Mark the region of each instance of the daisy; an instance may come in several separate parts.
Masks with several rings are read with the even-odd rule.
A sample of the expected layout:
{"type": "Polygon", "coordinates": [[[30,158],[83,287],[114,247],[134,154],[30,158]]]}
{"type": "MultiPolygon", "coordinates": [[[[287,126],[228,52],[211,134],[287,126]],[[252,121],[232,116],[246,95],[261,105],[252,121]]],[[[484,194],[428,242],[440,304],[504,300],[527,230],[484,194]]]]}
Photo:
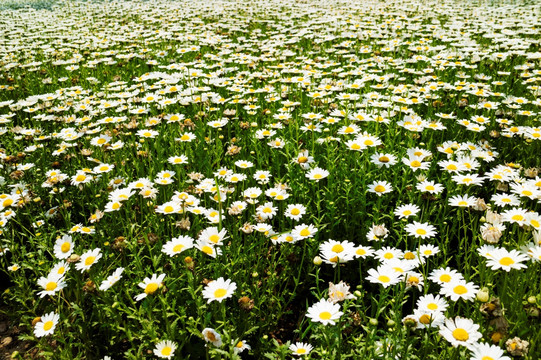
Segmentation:
{"type": "Polygon", "coordinates": [[[203,291],[203,297],[208,300],[208,304],[209,303],[215,300],[221,303],[225,299],[231,297],[236,289],[237,288],[236,284],[229,279],[225,281],[223,277],[221,277],[216,280],[209,282],[203,291]]]}
{"type": "Polygon", "coordinates": [[[320,167],[316,167],[307,172],[305,176],[308,178],[308,179],[318,181],[325,178],[329,175],[329,172],[327,170],[319,168],[320,167]]]}
{"type": "Polygon", "coordinates": [[[417,322],[417,329],[431,328],[435,328],[440,327],[444,324],[445,320],[445,315],[441,312],[434,312],[424,311],[420,309],[415,309],[413,315],[417,322]]]}
{"type": "Polygon", "coordinates": [[[414,236],[417,238],[422,238],[422,239],[435,237],[436,233],[437,235],[436,228],[428,223],[421,223],[414,221],[413,224],[407,224],[405,228],[409,235],[414,236]]]}
{"type": "Polygon", "coordinates": [[[416,185],[416,187],[419,191],[423,192],[427,192],[433,194],[438,194],[442,192],[444,188],[442,184],[436,183],[432,181],[425,180],[416,185]]]}
{"type": "Polygon", "coordinates": [[[271,219],[276,215],[278,207],[274,207],[272,202],[267,202],[262,205],[261,205],[256,208],[256,212],[257,216],[264,220],[269,219],[271,219]]]}
{"type": "Polygon", "coordinates": [[[328,302],[336,303],[348,299],[352,299],[356,297],[349,292],[350,286],[341,281],[337,284],[329,283],[329,288],[328,293],[329,297],[328,302]]]}
{"type": "Polygon", "coordinates": [[[69,269],[69,263],[66,261],[62,261],[57,264],[51,269],[50,273],[55,273],[63,276],[69,269]]]}
{"type": "Polygon", "coordinates": [[[339,263],[344,263],[353,260],[354,256],[355,246],[352,242],[346,241],[341,242],[330,239],[319,246],[320,252],[321,257],[325,260],[325,262],[333,265],[334,266],[339,263]]]}
{"type": "Polygon", "coordinates": [[[297,240],[300,240],[313,237],[318,230],[315,226],[311,225],[307,225],[303,223],[294,227],[291,233],[297,240]]]}
{"type": "Polygon", "coordinates": [[[293,355],[300,356],[308,355],[311,351],[313,348],[313,346],[307,343],[297,342],[296,343],[289,346],[289,350],[291,350],[293,355]]]}
{"type": "Polygon", "coordinates": [[[453,347],[461,346],[465,346],[469,348],[479,340],[483,335],[478,331],[479,325],[475,324],[472,320],[465,318],[457,317],[453,320],[447,318],[444,325],[440,327],[439,334],[452,344],[453,347]]]}
{"type": "Polygon", "coordinates": [[[162,282],[165,277],[165,274],[161,274],[159,275],[153,274],[151,278],[145,277],[145,279],[137,285],[144,290],[144,292],[136,296],[134,300],[139,301],[150,295],[154,294],[162,285],[162,282]]]}
{"type": "Polygon", "coordinates": [[[440,297],[440,295],[427,294],[427,295],[422,296],[417,300],[416,304],[417,308],[422,311],[431,312],[438,312],[443,313],[447,310],[448,305],[444,298],[440,297]]]}
{"type": "Polygon", "coordinates": [[[288,204],[288,205],[284,212],[284,215],[288,218],[292,219],[296,221],[299,221],[306,212],[306,208],[304,205],[300,204],[288,204]]]}
{"type": "Polygon", "coordinates": [[[79,262],[75,265],[75,268],[80,271],[83,272],[88,269],[102,257],[101,250],[100,248],[95,248],[97,249],[90,250],[81,255],[79,262]]]}
{"type": "Polygon", "coordinates": [[[527,268],[527,266],[521,262],[529,261],[528,256],[516,250],[509,251],[503,248],[496,248],[491,254],[491,258],[487,258],[487,266],[493,270],[502,269],[508,272],[512,269],[518,269],[527,268]]]}
{"type": "Polygon", "coordinates": [[[479,289],[478,286],[471,282],[467,282],[464,280],[456,280],[451,282],[443,284],[440,293],[454,301],[461,299],[472,301],[474,300],[479,289]]]}
{"type": "Polygon", "coordinates": [[[451,282],[463,280],[463,276],[455,270],[448,267],[444,268],[436,269],[432,271],[429,277],[430,280],[438,284],[443,285],[447,284],[451,282]]]}
{"type": "Polygon", "coordinates": [[[219,246],[223,244],[223,242],[227,237],[227,231],[225,228],[220,231],[219,232],[217,227],[208,227],[202,231],[198,238],[198,242],[207,243],[213,246],[219,246]]]}
{"type": "Polygon", "coordinates": [[[400,250],[395,248],[389,247],[382,247],[384,248],[378,250],[374,253],[376,258],[382,262],[386,262],[397,259],[401,258],[403,256],[403,252],[400,250]]]}
{"type": "Polygon", "coordinates": [[[205,241],[197,240],[194,246],[199,250],[211,257],[216,258],[217,255],[221,255],[221,251],[219,248],[212,245],[205,241]]]}
{"type": "Polygon", "coordinates": [[[109,276],[108,276],[106,280],[103,281],[99,287],[99,290],[104,291],[108,290],[111,287],[118,281],[121,279],[121,276],[125,268],[119,267],[109,276]]]}
{"type": "Polygon", "coordinates": [[[39,338],[48,335],[53,334],[56,326],[59,320],[59,315],[54,313],[55,312],[50,312],[40,318],[40,321],[35,324],[34,329],[34,335],[39,338]]]}
{"type": "Polygon", "coordinates": [[[172,358],[176,349],[176,343],[173,342],[169,340],[165,340],[156,344],[156,348],[153,351],[155,355],[161,358],[165,358],[169,359],[172,358]]]}
{"type": "Polygon", "coordinates": [[[504,356],[504,352],[501,348],[496,345],[492,345],[484,343],[477,343],[470,346],[470,351],[472,352],[470,360],[511,360],[511,358],[507,356],[504,356]]]}
{"type": "Polygon", "coordinates": [[[496,194],[492,195],[491,200],[492,201],[493,201],[496,206],[502,207],[510,205],[511,206],[520,206],[520,200],[516,195],[512,194],[502,193],[504,194],[496,194]]]}
{"type": "Polygon", "coordinates": [[[206,342],[211,342],[214,346],[219,347],[223,344],[221,339],[221,335],[217,333],[214,329],[210,328],[205,328],[202,332],[203,337],[206,342]]]}
{"type": "Polygon", "coordinates": [[[399,219],[411,217],[409,216],[415,216],[420,210],[420,209],[417,205],[413,204],[406,204],[400,206],[396,209],[395,209],[394,213],[399,219]]]}
{"type": "Polygon", "coordinates": [[[421,256],[425,258],[428,257],[435,255],[440,251],[438,246],[427,244],[425,245],[420,245],[418,251],[421,256]]]}
{"type": "Polygon", "coordinates": [[[390,286],[398,283],[401,281],[401,277],[399,273],[394,270],[391,266],[387,266],[383,265],[378,267],[377,269],[369,269],[368,272],[369,276],[365,278],[372,283],[381,284],[386,288],[390,286]]]}
{"type": "Polygon", "coordinates": [[[177,214],[182,213],[182,208],[180,204],[177,203],[179,202],[174,201],[170,201],[156,207],[155,212],[158,213],[166,215],[171,214],[177,214]]]}
{"type": "Polygon", "coordinates": [[[335,320],[338,320],[342,314],[344,313],[340,311],[340,305],[336,304],[332,304],[324,299],[322,299],[310,307],[307,312],[306,316],[310,318],[314,322],[320,322],[324,325],[329,325],[327,324],[335,325],[335,320]]]}
{"type": "Polygon", "coordinates": [[[186,142],[190,142],[196,138],[196,135],[191,132],[185,132],[187,133],[183,133],[180,138],[175,138],[175,141],[186,142]]]}
{"type": "Polygon", "coordinates": [[[387,168],[391,167],[397,163],[397,159],[394,155],[386,153],[385,154],[381,153],[374,153],[370,158],[371,162],[381,168],[381,167],[385,166],[387,168]]]}
{"type": "Polygon", "coordinates": [[[401,159],[402,163],[403,163],[412,169],[414,172],[418,170],[425,170],[429,168],[430,166],[430,162],[423,162],[423,158],[418,156],[411,156],[407,158],[405,157],[401,159]]]}
{"type": "Polygon", "coordinates": [[[181,156],[172,156],[168,158],[168,161],[169,163],[174,165],[185,164],[188,162],[188,157],[184,155],[179,155],[181,156]]]}
{"type": "Polygon", "coordinates": [[[374,250],[370,247],[366,246],[359,245],[361,246],[356,247],[354,253],[355,257],[363,259],[367,257],[371,256],[374,254],[374,250]]]}
{"type": "Polygon", "coordinates": [[[246,340],[241,340],[237,342],[233,341],[232,343],[234,346],[233,350],[235,354],[237,354],[242,352],[245,350],[251,350],[251,346],[247,344],[246,340]]]}
{"type": "Polygon", "coordinates": [[[503,212],[501,215],[502,217],[502,221],[506,222],[515,223],[521,226],[526,225],[527,223],[527,210],[520,208],[513,208],[503,212]]]}
{"type": "Polygon", "coordinates": [[[370,192],[374,193],[379,196],[383,195],[383,194],[391,192],[393,189],[391,184],[385,181],[374,181],[368,188],[368,192],[370,192]]]}
{"type": "Polygon", "coordinates": [[[73,244],[72,237],[69,235],[64,235],[63,237],[56,240],[53,251],[56,258],[61,259],[67,259],[73,252],[74,242],[73,244]]]}
{"type": "Polygon", "coordinates": [[[66,285],[63,276],[57,273],[49,273],[47,277],[41,277],[38,280],[38,285],[45,289],[38,293],[42,299],[46,295],[54,295],[58,291],[62,290],[66,285]]]}
{"type": "Polygon", "coordinates": [[[450,206],[465,207],[471,207],[475,205],[477,201],[477,199],[471,196],[465,195],[456,195],[452,197],[451,197],[448,202],[450,206]]]}
{"type": "Polygon", "coordinates": [[[172,257],[184,251],[193,247],[194,243],[194,239],[188,236],[178,236],[180,237],[173,238],[162,246],[162,252],[172,257]]]}

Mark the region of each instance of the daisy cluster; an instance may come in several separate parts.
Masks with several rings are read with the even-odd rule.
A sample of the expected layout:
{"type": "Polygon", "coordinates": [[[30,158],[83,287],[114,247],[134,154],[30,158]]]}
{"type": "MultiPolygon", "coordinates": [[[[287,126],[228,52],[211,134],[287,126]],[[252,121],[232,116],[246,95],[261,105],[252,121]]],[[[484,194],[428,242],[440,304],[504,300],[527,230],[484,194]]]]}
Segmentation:
{"type": "Polygon", "coordinates": [[[39,340],[39,347],[55,349],[61,358],[72,358],[76,352],[116,358],[140,358],[147,354],[162,358],[237,355],[245,351],[257,357],[294,356],[375,358],[386,352],[402,358],[431,358],[436,348],[443,356],[506,360],[513,356],[541,353],[539,332],[541,240],[541,101],[540,4],[474,4],[459,0],[429,1],[225,1],[83,2],[66,0],[49,9],[0,10],[0,262],[10,281],[3,295],[36,338],[49,337],[60,341],[39,340]],[[377,318],[386,319],[401,335],[381,326],[377,318]],[[335,338],[341,350],[331,349],[335,338]]]}

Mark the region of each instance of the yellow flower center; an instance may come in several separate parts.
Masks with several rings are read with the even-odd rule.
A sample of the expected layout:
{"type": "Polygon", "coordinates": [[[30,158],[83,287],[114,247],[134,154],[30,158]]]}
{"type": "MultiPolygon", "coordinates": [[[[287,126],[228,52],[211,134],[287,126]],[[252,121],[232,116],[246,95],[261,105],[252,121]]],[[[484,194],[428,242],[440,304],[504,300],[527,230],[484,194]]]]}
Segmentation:
{"type": "Polygon", "coordinates": [[[354,142],[351,146],[351,149],[355,150],[359,150],[361,147],[359,144],[355,143],[354,142]]]}
{"type": "Polygon", "coordinates": [[[390,278],[389,277],[384,275],[380,275],[378,278],[379,281],[383,283],[387,283],[390,282],[390,278]]]}
{"type": "Polygon", "coordinates": [[[105,143],[106,143],[106,139],[102,138],[101,138],[97,140],[97,144],[101,145],[105,143]]]}
{"type": "Polygon", "coordinates": [[[357,255],[361,256],[366,254],[366,251],[364,249],[360,248],[361,249],[357,249],[356,252],[357,255]]]}
{"type": "Polygon", "coordinates": [[[77,175],[75,180],[78,182],[81,182],[85,180],[86,178],[86,176],[81,174],[79,175],[77,175]]]}
{"type": "Polygon", "coordinates": [[[44,323],[43,327],[44,331],[48,331],[52,328],[54,324],[53,321],[48,321],[44,323]]]}
{"type": "Polygon", "coordinates": [[[435,187],[431,185],[427,185],[429,186],[426,186],[426,190],[433,191],[435,190],[435,187]]]}
{"type": "Polygon", "coordinates": [[[56,289],[57,287],[57,283],[53,281],[47,283],[45,288],[47,292],[48,291],[52,291],[56,289]]]}
{"type": "Polygon", "coordinates": [[[95,257],[94,256],[90,256],[85,259],[85,266],[87,266],[92,265],[95,260],[95,257]]]}
{"type": "Polygon", "coordinates": [[[297,215],[301,214],[300,213],[300,210],[296,208],[295,208],[291,210],[291,214],[296,216],[297,215]]]}
{"type": "Polygon", "coordinates": [[[68,252],[70,250],[71,246],[69,242],[64,242],[61,246],[61,251],[64,253],[68,252]]]}
{"type": "Polygon", "coordinates": [[[332,316],[330,312],[324,311],[319,314],[320,319],[325,320],[329,320],[331,317],[332,316]]]}
{"type": "Polygon", "coordinates": [[[182,142],[183,141],[186,141],[190,139],[189,135],[185,134],[180,138],[182,142]]]}
{"type": "Polygon", "coordinates": [[[298,158],[298,162],[300,163],[304,163],[308,162],[308,157],[302,156],[298,158]]]}
{"type": "Polygon", "coordinates": [[[483,360],[494,360],[494,358],[489,356],[484,356],[480,359],[483,360]]]}
{"type": "Polygon", "coordinates": [[[410,163],[411,167],[419,167],[421,166],[421,162],[417,160],[415,160],[410,163]]]}
{"type": "Polygon", "coordinates": [[[304,354],[306,353],[306,349],[304,348],[298,348],[296,352],[298,354],[304,354]]]}
{"type": "Polygon", "coordinates": [[[365,140],[364,145],[371,146],[375,143],[371,140],[369,139],[367,140],[365,140]]]}
{"type": "Polygon", "coordinates": [[[144,292],[147,294],[153,294],[158,288],[159,287],[157,283],[150,283],[146,285],[144,292]]]}
{"type": "Polygon", "coordinates": [[[345,250],[344,249],[342,245],[338,244],[337,244],[333,246],[331,250],[332,251],[336,253],[340,253],[345,250]]]}
{"type": "Polygon", "coordinates": [[[225,289],[220,288],[220,289],[215,290],[214,295],[215,298],[220,298],[226,295],[227,294],[227,290],[225,289]]]}
{"type": "Polygon", "coordinates": [[[459,286],[454,287],[453,292],[460,295],[467,293],[468,291],[466,287],[462,285],[457,285],[459,286]]]}
{"type": "Polygon", "coordinates": [[[209,246],[203,246],[201,249],[203,252],[209,255],[213,254],[213,249],[209,246]]]}
{"type": "Polygon", "coordinates": [[[447,274],[444,274],[440,276],[440,281],[447,283],[451,281],[451,276],[447,274]]]}
{"type": "Polygon", "coordinates": [[[168,213],[173,212],[174,208],[171,206],[167,206],[164,208],[164,212],[168,213]]]}
{"type": "Polygon", "coordinates": [[[168,346],[166,346],[161,350],[161,354],[165,356],[170,356],[172,352],[172,348],[168,346]]]}
{"type": "Polygon", "coordinates": [[[457,170],[457,166],[453,164],[451,164],[447,166],[447,169],[450,170],[457,170]]]}
{"type": "Polygon", "coordinates": [[[185,245],[179,244],[175,245],[173,248],[173,252],[176,253],[181,252],[184,246],[185,245]]]}
{"type": "Polygon", "coordinates": [[[461,328],[456,328],[452,333],[453,336],[456,340],[461,341],[466,341],[469,339],[469,335],[467,331],[461,328]]]}
{"type": "Polygon", "coordinates": [[[219,242],[220,238],[218,235],[214,234],[209,237],[209,241],[216,244],[217,243],[219,242]]]}
{"type": "Polygon", "coordinates": [[[517,215],[512,216],[512,220],[519,221],[523,221],[524,219],[525,218],[521,215],[519,214],[515,214],[517,215]]]}
{"type": "Polygon", "coordinates": [[[500,259],[499,263],[504,266],[508,266],[514,264],[515,262],[512,258],[508,257],[504,257],[500,259]]]}
{"type": "Polygon", "coordinates": [[[424,229],[420,228],[421,229],[417,229],[416,232],[419,235],[426,235],[427,233],[428,232],[424,229]]]}
{"type": "Polygon", "coordinates": [[[433,311],[438,309],[438,305],[435,303],[429,303],[427,306],[428,309],[433,311]]]}
{"type": "Polygon", "coordinates": [[[300,235],[304,237],[307,236],[311,235],[310,234],[310,232],[308,228],[305,228],[300,231],[300,235]]]}
{"type": "Polygon", "coordinates": [[[427,325],[431,323],[431,316],[427,314],[423,314],[419,319],[419,320],[422,324],[427,325]]]}
{"type": "Polygon", "coordinates": [[[385,187],[381,185],[377,185],[374,190],[379,193],[381,193],[385,191],[386,189],[385,187]]]}
{"type": "Polygon", "coordinates": [[[9,206],[13,204],[13,200],[11,199],[6,199],[5,201],[4,199],[3,206],[5,207],[9,206]]]}

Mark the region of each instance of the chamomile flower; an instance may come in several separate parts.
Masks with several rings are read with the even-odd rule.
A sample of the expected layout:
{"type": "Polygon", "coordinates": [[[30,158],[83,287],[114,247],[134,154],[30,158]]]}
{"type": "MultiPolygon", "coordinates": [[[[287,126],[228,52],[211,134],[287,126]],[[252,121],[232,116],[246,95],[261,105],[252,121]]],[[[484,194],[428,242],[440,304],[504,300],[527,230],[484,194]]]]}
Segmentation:
{"type": "Polygon", "coordinates": [[[162,252],[172,257],[179,254],[185,250],[192,248],[194,245],[194,239],[188,236],[178,236],[180,237],[173,238],[162,246],[162,252]]]}
{"type": "Polygon", "coordinates": [[[415,216],[420,210],[420,209],[417,205],[413,204],[404,204],[406,205],[402,205],[395,209],[394,214],[400,218],[398,219],[407,218],[411,216],[415,216]]]}
{"type": "Polygon", "coordinates": [[[161,274],[159,275],[153,274],[151,278],[146,277],[143,281],[137,285],[145,291],[135,297],[135,301],[140,301],[150,295],[154,294],[162,285],[163,279],[165,278],[165,274],[161,274]]]}
{"type": "Polygon", "coordinates": [[[341,242],[330,239],[319,246],[321,256],[326,263],[329,263],[335,266],[339,263],[344,263],[354,259],[355,244],[346,240],[341,242]]]}
{"type": "Polygon", "coordinates": [[[520,269],[527,268],[527,266],[521,262],[525,262],[529,260],[528,256],[516,250],[509,251],[503,248],[495,248],[491,253],[491,257],[487,259],[487,266],[493,270],[502,269],[508,272],[512,269],[520,269]]]}
{"type": "Polygon", "coordinates": [[[478,340],[482,338],[482,334],[478,330],[479,326],[469,319],[460,317],[456,317],[455,319],[446,319],[444,325],[440,327],[440,335],[450,342],[452,346],[456,347],[459,346],[465,346],[470,347],[475,344],[478,340]]]}
{"type": "Polygon", "coordinates": [[[212,243],[208,243],[207,241],[199,240],[197,240],[194,246],[199,250],[211,257],[216,258],[216,256],[221,255],[221,249],[217,247],[212,245],[212,243]]]}
{"type": "Polygon", "coordinates": [[[379,196],[380,196],[386,193],[392,192],[393,188],[391,184],[385,181],[374,181],[368,188],[368,192],[374,193],[379,196]]]}
{"type": "Polygon", "coordinates": [[[443,284],[440,293],[454,301],[461,299],[468,301],[473,301],[480,287],[471,282],[467,282],[464,280],[456,280],[451,282],[443,284]]]}
{"type": "Polygon", "coordinates": [[[335,320],[337,320],[344,314],[340,310],[340,305],[331,303],[325,300],[326,299],[322,299],[310,307],[307,312],[306,316],[314,322],[319,322],[325,325],[332,324],[330,325],[335,325],[335,320]]]}
{"type": "Polygon", "coordinates": [[[371,162],[379,167],[384,167],[389,168],[397,163],[397,159],[394,155],[386,153],[374,153],[370,158],[371,162]]]}
{"type": "Polygon", "coordinates": [[[223,343],[222,342],[221,335],[211,328],[205,328],[202,332],[205,341],[208,342],[212,343],[213,345],[217,347],[221,347],[223,343]]]}
{"type": "Polygon", "coordinates": [[[432,312],[426,311],[419,309],[415,309],[413,315],[417,322],[417,329],[432,328],[436,328],[442,326],[444,323],[446,318],[443,312],[432,312]]]}
{"type": "Polygon", "coordinates": [[[38,280],[38,285],[45,289],[41,291],[37,294],[42,298],[47,295],[53,295],[62,289],[66,286],[63,276],[57,273],[49,273],[47,277],[40,277],[38,280]]]}
{"type": "Polygon", "coordinates": [[[247,344],[246,340],[241,340],[237,341],[233,341],[232,344],[234,345],[233,350],[235,354],[237,354],[242,352],[245,350],[251,350],[251,346],[248,344],[247,344]]]}
{"type": "Polygon", "coordinates": [[[50,273],[54,273],[64,276],[69,269],[70,266],[68,262],[66,261],[62,261],[58,263],[51,269],[50,273]]]}
{"type": "Polygon", "coordinates": [[[429,277],[430,280],[440,285],[444,285],[452,282],[464,280],[463,276],[457,271],[448,267],[444,268],[436,269],[432,271],[429,277]]]}
{"type": "Polygon", "coordinates": [[[305,175],[308,179],[317,181],[321,180],[325,178],[329,175],[329,172],[327,170],[319,168],[320,167],[315,167],[306,173],[306,175],[305,175]]]}
{"type": "Polygon", "coordinates": [[[232,296],[237,287],[235,282],[233,282],[229,279],[225,280],[222,276],[216,280],[209,282],[203,291],[203,297],[208,300],[207,302],[209,303],[216,300],[221,303],[223,300],[232,296]]]}
{"type": "Polygon", "coordinates": [[[308,225],[304,224],[300,224],[300,225],[295,226],[291,233],[297,240],[300,240],[313,237],[318,230],[316,227],[310,224],[308,225]]]}
{"type": "Polygon", "coordinates": [[[115,270],[112,274],[108,276],[106,280],[103,281],[99,287],[99,290],[104,291],[108,290],[111,287],[117,282],[121,279],[124,268],[120,267],[116,269],[115,270]]]}
{"type": "Polygon", "coordinates": [[[416,185],[416,187],[419,191],[423,192],[427,192],[433,194],[438,194],[442,192],[444,188],[442,184],[436,183],[432,181],[425,180],[416,185]]]}
{"type": "Polygon", "coordinates": [[[154,350],[153,351],[156,356],[161,358],[165,358],[169,359],[173,357],[177,346],[176,343],[173,342],[169,340],[165,340],[156,344],[156,346],[154,350]]]}
{"type": "Polygon", "coordinates": [[[328,293],[329,297],[328,301],[335,303],[343,301],[347,299],[352,299],[356,297],[349,292],[350,286],[341,281],[337,284],[329,283],[329,288],[328,293]]]}
{"type": "Polygon", "coordinates": [[[40,337],[46,336],[54,333],[55,328],[58,323],[60,318],[59,315],[54,313],[55,312],[50,312],[50,313],[43,315],[38,322],[34,325],[34,335],[39,338],[40,337]]]}
{"type": "Polygon", "coordinates": [[[477,201],[475,197],[470,196],[466,195],[456,195],[452,197],[451,197],[448,202],[450,206],[454,206],[466,208],[467,207],[471,207],[475,205],[477,201]]]}
{"type": "Polygon", "coordinates": [[[372,283],[380,284],[386,288],[392,285],[399,283],[401,280],[401,275],[392,268],[394,267],[382,265],[375,269],[369,269],[368,272],[369,276],[365,278],[372,283]]]}
{"type": "Polygon", "coordinates": [[[102,257],[101,250],[100,248],[95,248],[97,249],[90,250],[81,255],[79,262],[75,265],[75,268],[80,271],[83,272],[90,269],[90,267],[94,264],[102,257]]]}
{"type": "Polygon", "coordinates": [[[289,350],[291,350],[293,355],[300,356],[304,356],[309,354],[313,348],[313,346],[307,343],[299,342],[295,342],[297,343],[292,344],[289,346],[289,350]]]}
{"type": "Polygon", "coordinates": [[[507,356],[504,356],[504,351],[500,347],[496,345],[492,345],[484,343],[475,343],[470,347],[470,351],[472,352],[470,360],[511,360],[511,358],[507,356]]]}
{"type": "Polygon", "coordinates": [[[439,312],[444,313],[449,305],[446,300],[439,295],[429,294],[422,296],[417,300],[416,304],[417,308],[422,311],[431,312],[439,312]]]}
{"type": "Polygon", "coordinates": [[[188,157],[184,155],[179,155],[181,156],[172,156],[168,158],[168,162],[173,165],[179,165],[188,163],[188,157]]]}
{"type": "Polygon", "coordinates": [[[223,244],[223,242],[227,237],[227,231],[225,228],[219,231],[217,227],[208,227],[202,231],[198,238],[198,242],[204,242],[213,246],[219,246],[223,244]]]}
{"type": "Polygon", "coordinates": [[[422,238],[422,239],[435,237],[437,233],[436,228],[428,223],[422,223],[414,221],[412,224],[407,224],[405,228],[405,229],[408,234],[417,238],[422,238]]]}
{"type": "Polygon", "coordinates": [[[304,205],[300,204],[289,204],[284,212],[284,215],[288,218],[292,219],[296,221],[299,221],[306,212],[306,208],[304,205]]]}
{"type": "Polygon", "coordinates": [[[63,237],[56,240],[55,245],[53,250],[54,252],[55,257],[59,259],[66,259],[73,253],[73,249],[74,245],[72,238],[70,235],[64,235],[63,237]]]}

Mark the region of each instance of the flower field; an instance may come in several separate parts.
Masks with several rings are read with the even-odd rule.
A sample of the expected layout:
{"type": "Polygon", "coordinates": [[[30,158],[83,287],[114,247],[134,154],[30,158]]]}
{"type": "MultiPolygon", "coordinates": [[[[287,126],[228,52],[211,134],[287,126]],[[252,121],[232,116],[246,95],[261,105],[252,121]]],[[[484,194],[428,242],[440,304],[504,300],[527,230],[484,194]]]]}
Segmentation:
{"type": "Polygon", "coordinates": [[[15,359],[443,359],[500,360],[541,358],[541,6],[531,1],[398,0],[394,1],[131,1],[23,0],[0,5],[0,315],[10,326],[0,330],[2,356],[15,359]]]}

